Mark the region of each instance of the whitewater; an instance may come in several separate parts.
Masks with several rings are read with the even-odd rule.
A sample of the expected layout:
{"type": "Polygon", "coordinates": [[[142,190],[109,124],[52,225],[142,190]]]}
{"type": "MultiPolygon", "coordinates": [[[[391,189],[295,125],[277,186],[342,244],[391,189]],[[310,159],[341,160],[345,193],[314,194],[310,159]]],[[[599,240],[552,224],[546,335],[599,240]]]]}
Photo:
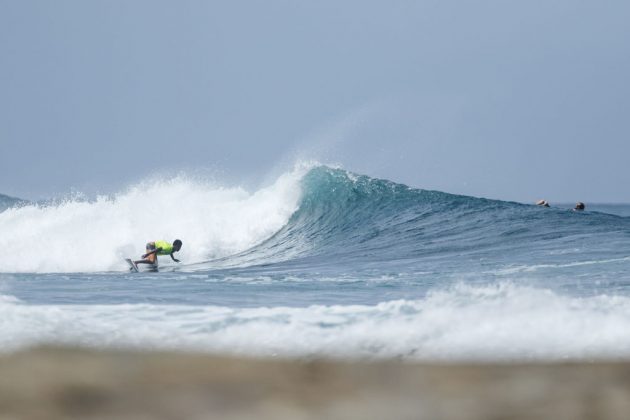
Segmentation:
{"type": "Polygon", "coordinates": [[[185,177],[147,180],[116,194],[93,198],[55,198],[47,202],[32,203],[0,195],[0,352],[44,344],[73,345],[102,348],[166,349],[274,357],[399,358],[405,360],[477,360],[502,361],[630,358],[630,206],[591,206],[584,212],[477,198],[419,189],[325,165],[302,163],[256,191],[185,177]],[[140,256],[147,241],[182,239],[181,265],[163,258],[158,272],[129,273],[123,258],[140,256]]]}

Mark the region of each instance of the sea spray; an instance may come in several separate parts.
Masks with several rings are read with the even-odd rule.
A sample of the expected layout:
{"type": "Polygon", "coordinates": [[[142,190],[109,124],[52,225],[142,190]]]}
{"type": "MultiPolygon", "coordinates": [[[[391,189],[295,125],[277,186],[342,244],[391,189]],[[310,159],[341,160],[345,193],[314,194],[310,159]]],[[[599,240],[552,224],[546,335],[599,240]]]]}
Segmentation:
{"type": "Polygon", "coordinates": [[[18,208],[12,208],[0,213],[0,272],[90,272],[124,269],[123,257],[138,256],[144,252],[145,243],[157,239],[173,240],[180,237],[184,242],[180,258],[190,264],[243,251],[267,238],[282,227],[297,208],[301,192],[299,182],[305,169],[297,169],[279,177],[273,185],[251,193],[241,188],[225,188],[194,181],[183,177],[140,184],[111,197],[100,196],[94,201],[69,200],[55,205],[30,205],[18,208]]]}

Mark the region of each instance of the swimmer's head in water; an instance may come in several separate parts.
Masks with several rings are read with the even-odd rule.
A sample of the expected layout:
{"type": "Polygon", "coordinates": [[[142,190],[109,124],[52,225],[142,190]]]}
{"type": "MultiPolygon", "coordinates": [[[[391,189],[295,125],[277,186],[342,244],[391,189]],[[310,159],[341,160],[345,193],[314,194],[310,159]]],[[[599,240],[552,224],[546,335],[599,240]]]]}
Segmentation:
{"type": "Polygon", "coordinates": [[[585,210],[585,204],[582,202],[577,202],[575,206],[574,210],[576,210],[580,211],[585,210]]]}

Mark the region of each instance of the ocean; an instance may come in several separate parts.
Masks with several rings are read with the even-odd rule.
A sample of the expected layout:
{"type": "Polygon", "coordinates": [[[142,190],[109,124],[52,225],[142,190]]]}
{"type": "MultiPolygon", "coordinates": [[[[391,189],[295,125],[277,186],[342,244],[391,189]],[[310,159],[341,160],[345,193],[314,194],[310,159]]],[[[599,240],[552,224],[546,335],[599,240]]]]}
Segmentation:
{"type": "Polygon", "coordinates": [[[180,176],[172,179],[147,181],[113,195],[93,198],[54,198],[48,202],[33,203],[0,197],[0,351],[8,352],[45,344],[109,348],[188,351],[266,357],[324,357],[350,359],[398,359],[414,361],[495,361],[628,359],[630,347],[630,205],[589,205],[586,212],[572,212],[569,204],[549,208],[423,190],[325,165],[299,165],[255,192],[180,176]],[[124,257],[140,258],[147,241],[182,239],[181,265],[161,256],[159,272],[129,273],[124,257]]]}

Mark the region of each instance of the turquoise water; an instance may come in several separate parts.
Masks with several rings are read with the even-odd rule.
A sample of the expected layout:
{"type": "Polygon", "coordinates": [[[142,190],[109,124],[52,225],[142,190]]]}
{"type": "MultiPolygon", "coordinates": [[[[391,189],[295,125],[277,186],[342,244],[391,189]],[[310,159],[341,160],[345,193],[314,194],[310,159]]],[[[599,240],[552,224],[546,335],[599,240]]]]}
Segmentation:
{"type": "Polygon", "coordinates": [[[159,348],[258,355],[394,358],[429,360],[494,360],[626,358],[630,355],[630,216],[630,205],[589,205],[586,212],[571,212],[566,204],[548,208],[427,191],[324,166],[310,165],[285,174],[268,187],[254,192],[180,179],[129,189],[119,194],[90,201],[66,201],[47,205],[7,204],[0,214],[0,248],[8,250],[0,259],[0,347],[9,350],[42,343],[75,344],[96,347],[159,348]],[[163,258],[159,273],[129,273],[121,259],[141,253],[145,241],[180,237],[184,242],[179,265],[163,258]],[[159,211],[146,208],[148,195],[159,211]],[[164,211],[178,217],[163,219],[164,211]]]}

